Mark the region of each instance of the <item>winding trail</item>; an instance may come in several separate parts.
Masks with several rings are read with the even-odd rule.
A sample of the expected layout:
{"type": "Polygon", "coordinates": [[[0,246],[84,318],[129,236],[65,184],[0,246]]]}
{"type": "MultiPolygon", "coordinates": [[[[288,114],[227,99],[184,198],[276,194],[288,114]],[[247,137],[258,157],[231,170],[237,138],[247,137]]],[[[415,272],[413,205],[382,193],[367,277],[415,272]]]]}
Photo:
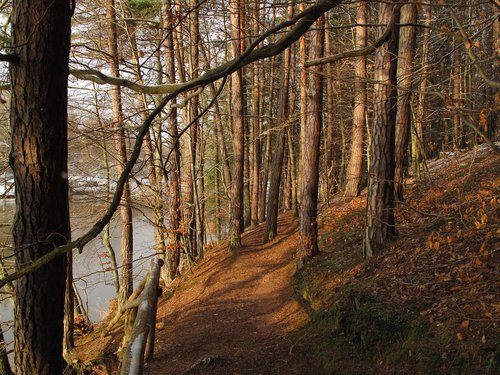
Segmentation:
{"type": "Polygon", "coordinates": [[[278,237],[270,243],[263,245],[263,225],[251,229],[242,236],[243,248],[231,254],[225,247],[211,251],[204,261],[197,266],[192,275],[179,284],[173,296],[158,308],[158,322],[165,327],[157,332],[157,338],[155,360],[146,365],[145,374],[151,375],[168,374],[310,374],[319,373],[311,360],[293,351],[295,340],[293,333],[308,324],[308,316],[295,298],[293,287],[293,275],[295,271],[294,255],[298,239],[297,223],[289,213],[280,218],[278,237]]]}

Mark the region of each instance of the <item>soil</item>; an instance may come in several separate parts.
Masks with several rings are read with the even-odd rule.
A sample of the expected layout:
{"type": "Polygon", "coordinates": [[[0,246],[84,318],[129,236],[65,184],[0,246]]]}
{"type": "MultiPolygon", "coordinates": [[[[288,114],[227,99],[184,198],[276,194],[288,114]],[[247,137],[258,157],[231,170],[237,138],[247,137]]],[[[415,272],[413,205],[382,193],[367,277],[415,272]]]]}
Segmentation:
{"type": "MultiPolygon", "coordinates": [[[[155,359],[145,365],[145,375],[224,374],[320,374],[326,371],[321,362],[338,361],[333,357],[340,347],[324,350],[324,342],[331,342],[331,326],[324,332],[309,331],[309,311],[329,311],[343,285],[352,284],[405,311],[414,311],[431,326],[435,325],[450,336],[440,358],[460,349],[465,353],[465,341],[475,350],[468,365],[473,370],[493,367],[477,360],[477,353],[489,353],[496,337],[499,306],[495,291],[498,281],[498,192],[499,184],[498,155],[490,155],[487,149],[481,147],[473,152],[455,154],[428,164],[434,175],[433,181],[423,180],[409,187],[407,201],[397,209],[400,237],[378,258],[369,262],[362,262],[360,250],[365,196],[346,203],[340,198],[323,209],[319,218],[322,253],[308,264],[298,278],[294,278],[296,267],[294,258],[298,239],[298,221],[289,212],[279,217],[278,238],[267,244],[263,244],[264,225],[247,229],[242,237],[243,248],[232,253],[223,244],[207,252],[205,259],[169,286],[158,307],[155,359]],[[322,359],[306,356],[308,352],[325,351],[322,359]],[[463,313],[457,317],[450,313],[458,310],[463,313]]],[[[115,353],[123,332],[119,328],[106,338],[100,338],[98,327],[95,332],[82,338],[73,355],[83,361],[101,357],[103,353],[115,353]]],[[[360,357],[348,350],[347,357],[352,363],[336,363],[336,373],[368,373],[347,370],[358,366],[360,357]]],[[[384,362],[373,368],[371,360],[363,368],[374,373],[404,373],[405,361],[396,365],[394,372],[384,371],[384,362]]],[[[112,359],[106,364],[115,374],[117,361],[112,359]]],[[[430,343],[417,341],[417,345],[425,347],[430,343]]]]}
{"type": "Polygon", "coordinates": [[[243,248],[230,253],[226,247],[219,247],[207,256],[196,268],[188,281],[181,283],[171,298],[160,306],[158,312],[158,322],[165,327],[157,333],[155,360],[146,365],[145,374],[302,374],[318,373],[312,361],[293,351],[296,337],[292,334],[308,324],[308,316],[294,296],[293,278],[296,268],[293,258],[297,241],[297,221],[289,213],[280,219],[279,236],[270,244],[263,244],[263,225],[246,231],[242,239],[243,248]]]}

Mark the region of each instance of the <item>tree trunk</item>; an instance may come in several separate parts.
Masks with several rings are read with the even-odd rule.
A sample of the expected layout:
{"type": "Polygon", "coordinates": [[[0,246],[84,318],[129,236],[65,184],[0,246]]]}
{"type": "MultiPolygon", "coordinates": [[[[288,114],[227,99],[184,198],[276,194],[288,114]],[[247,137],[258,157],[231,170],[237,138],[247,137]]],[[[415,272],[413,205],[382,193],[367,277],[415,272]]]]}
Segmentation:
{"type": "MultiPolygon", "coordinates": [[[[180,154],[178,137],[177,109],[174,104],[170,106],[167,119],[169,136],[169,148],[171,152],[169,160],[169,194],[171,201],[168,210],[169,227],[168,234],[168,243],[165,256],[166,266],[162,272],[167,281],[174,279],[177,275],[180,261],[180,250],[182,246],[182,216],[181,203],[182,197],[181,193],[180,168],[180,154]]],[[[175,83],[175,66],[174,43],[172,28],[174,27],[175,21],[173,13],[171,0],[164,3],[163,14],[167,29],[167,35],[165,41],[165,58],[167,79],[169,83],[175,83]]]]}
{"type": "MultiPolygon", "coordinates": [[[[10,165],[13,171],[16,189],[16,211],[12,231],[16,268],[19,269],[35,261],[56,247],[67,243],[70,239],[70,225],[68,201],[67,140],[67,85],[70,42],[70,1],[19,0],[14,2],[11,19],[13,51],[20,61],[10,64],[11,100],[10,122],[11,126],[11,144],[10,165]]],[[[55,375],[62,373],[62,352],[66,267],[66,255],[60,255],[45,266],[17,280],[15,298],[14,324],[15,358],[17,373],[22,374],[55,375]]]]}
{"type": "MultiPolygon", "coordinates": [[[[241,234],[244,226],[243,217],[244,209],[243,205],[244,173],[244,133],[245,129],[244,122],[242,71],[240,69],[231,75],[231,107],[233,122],[233,167],[231,191],[230,223],[229,232],[229,246],[232,251],[241,247],[241,234]]],[[[231,34],[232,40],[231,44],[233,59],[241,54],[240,46],[240,4],[239,0],[230,0],[231,24],[231,34]]]]}
{"type": "MultiPolygon", "coordinates": [[[[120,209],[120,214],[122,225],[121,247],[122,261],[122,267],[119,298],[120,305],[126,302],[133,290],[133,238],[132,215],[130,188],[128,181],[124,187],[120,209]]],[[[127,161],[127,154],[121,95],[121,88],[114,85],[111,91],[112,108],[113,126],[116,130],[117,137],[116,142],[117,158],[118,162],[117,169],[117,176],[121,175],[127,161]]],[[[106,0],[106,15],[108,26],[108,39],[109,61],[111,76],[120,77],[119,65],[115,1],[113,0],[106,0]]]]}
{"type": "MultiPolygon", "coordinates": [[[[375,58],[374,86],[373,135],[370,151],[371,157],[365,228],[364,251],[365,257],[370,257],[380,252],[384,247],[389,236],[395,234],[395,225],[393,208],[394,204],[395,135],[396,83],[396,61],[398,41],[397,36],[397,30],[393,30],[389,41],[385,43],[377,50],[375,58]]],[[[388,24],[394,10],[393,1],[379,4],[379,24],[388,24]]]]}
{"type": "MultiPolygon", "coordinates": [[[[251,222],[255,227],[259,222],[259,198],[260,188],[261,150],[261,143],[260,136],[261,130],[260,91],[259,73],[260,75],[259,63],[254,63],[252,67],[252,102],[253,106],[252,110],[254,118],[252,122],[251,135],[252,160],[251,181],[251,222]]],[[[259,8],[260,4],[259,0],[255,0],[253,6],[253,35],[259,35],[260,30],[259,25],[259,8]]]]}
{"type": "Polygon", "coordinates": [[[422,5],[425,15],[424,30],[424,34],[422,46],[421,80],[419,90],[415,124],[414,130],[412,133],[412,158],[413,170],[418,176],[420,169],[420,161],[424,158],[425,152],[424,145],[425,145],[423,132],[426,122],[426,101],[427,79],[429,68],[428,64],[429,58],[430,24],[431,26],[431,4],[426,5],[422,5]]]}
{"type": "MultiPolygon", "coordinates": [[[[310,68],[309,72],[307,92],[308,98],[308,119],[305,131],[305,144],[307,145],[302,156],[303,174],[301,200],[300,223],[299,231],[300,235],[297,258],[298,268],[302,267],[307,259],[318,253],[318,245],[317,240],[318,234],[317,213],[319,175],[319,161],[323,108],[323,88],[322,67],[320,65],[310,68]]],[[[323,57],[324,45],[324,15],[316,21],[314,31],[311,32],[310,50],[309,59],[317,59],[323,57]]]]}
{"type": "Polygon", "coordinates": [[[411,96],[413,89],[413,71],[415,51],[416,35],[416,29],[415,25],[417,21],[417,6],[413,3],[402,5],[401,12],[401,25],[407,25],[400,27],[397,69],[398,89],[396,127],[396,138],[395,142],[396,152],[395,187],[395,197],[396,201],[403,201],[404,178],[407,170],[408,160],[407,153],[411,120],[411,96]]]}
{"type": "MultiPolygon", "coordinates": [[[[266,227],[264,235],[264,242],[270,241],[276,237],[277,233],[277,228],[279,208],[279,196],[282,174],[283,162],[287,140],[286,124],[289,113],[289,82],[290,72],[291,50],[289,48],[284,51],[283,56],[282,66],[280,74],[280,85],[278,109],[277,126],[278,137],[271,169],[268,203],[266,213],[266,227]]],[[[289,17],[293,15],[293,5],[288,6],[289,17]]]]}
{"type": "Polygon", "coordinates": [[[266,134],[266,145],[263,163],[262,179],[261,184],[261,190],[259,212],[259,222],[261,223],[266,220],[266,209],[268,186],[269,170],[270,166],[271,154],[271,140],[272,142],[271,131],[272,126],[271,122],[272,114],[272,109],[274,98],[274,67],[275,57],[272,57],[270,61],[269,86],[268,107],[267,112],[268,116],[266,134]]]}
{"type": "MultiPolygon", "coordinates": [[[[326,64],[325,68],[326,72],[326,91],[327,95],[326,100],[325,123],[325,160],[324,171],[326,179],[326,201],[333,194],[335,181],[334,166],[334,87],[333,67],[332,64],[326,64]]],[[[325,55],[329,57],[332,53],[331,48],[331,34],[329,18],[327,15],[325,18],[325,55]]]]}
{"type": "MultiPolygon", "coordinates": [[[[197,119],[199,111],[199,97],[196,95],[190,99],[189,106],[189,115],[191,147],[191,163],[190,168],[192,176],[193,192],[193,212],[191,218],[190,230],[194,231],[190,235],[191,243],[191,254],[193,258],[198,257],[200,251],[199,247],[204,245],[198,241],[203,237],[203,228],[199,228],[198,224],[201,224],[199,206],[200,198],[199,193],[198,168],[197,170],[199,153],[198,152],[200,147],[198,143],[199,139],[199,122],[197,119]]],[[[199,75],[199,22],[197,0],[190,0],[189,5],[190,9],[189,14],[189,31],[190,39],[189,50],[191,75],[191,79],[196,79],[199,75]]]]}
{"type": "MultiPolygon", "coordinates": [[[[363,152],[364,130],[366,122],[366,89],[367,69],[366,56],[360,56],[356,58],[355,67],[355,79],[354,88],[355,92],[353,118],[352,136],[349,161],[347,166],[345,195],[350,198],[358,196],[361,191],[361,185],[363,173],[363,152]]],[[[367,33],[365,24],[367,23],[367,5],[366,1],[361,1],[356,6],[356,20],[357,24],[356,31],[356,49],[366,48],[367,40],[367,33]]]]}
{"type": "MultiPolygon", "coordinates": [[[[300,151],[298,180],[299,192],[298,200],[301,201],[303,174],[303,168],[302,161],[306,146],[305,141],[305,135],[307,120],[307,87],[306,83],[307,77],[307,71],[305,65],[307,58],[307,33],[299,39],[300,71],[300,151]]],[[[305,2],[301,2],[299,5],[299,13],[305,10],[305,2]]]]}

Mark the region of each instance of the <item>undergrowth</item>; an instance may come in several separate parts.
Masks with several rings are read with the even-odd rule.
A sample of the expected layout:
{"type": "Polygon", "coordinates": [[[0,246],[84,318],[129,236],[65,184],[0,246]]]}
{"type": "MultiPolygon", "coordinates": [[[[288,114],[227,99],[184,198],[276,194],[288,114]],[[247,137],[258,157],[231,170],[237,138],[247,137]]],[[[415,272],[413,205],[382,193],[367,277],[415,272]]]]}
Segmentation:
{"type": "Polygon", "coordinates": [[[499,198],[500,175],[498,166],[498,157],[492,156],[473,166],[466,164],[467,171],[462,172],[454,165],[440,172],[431,183],[418,184],[411,190],[405,205],[401,205],[396,213],[401,230],[399,238],[389,245],[384,254],[366,262],[361,258],[364,197],[346,204],[334,205],[323,214],[323,225],[319,242],[321,253],[296,274],[295,281],[297,295],[309,308],[311,323],[300,335],[295,348],[315,357],[322,363],[325,374],[500,374],[500,337],[497,326],[500,304],[495,290],[500,284],[498,278],[499,198]]]}

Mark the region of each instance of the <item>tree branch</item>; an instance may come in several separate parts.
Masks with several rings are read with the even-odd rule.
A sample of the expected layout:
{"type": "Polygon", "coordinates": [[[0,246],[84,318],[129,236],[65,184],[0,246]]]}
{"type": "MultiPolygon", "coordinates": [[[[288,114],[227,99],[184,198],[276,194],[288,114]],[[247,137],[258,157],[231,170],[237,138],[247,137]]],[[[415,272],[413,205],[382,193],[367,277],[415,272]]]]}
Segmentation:
{"type": "Polygon", "coordinates": [[[244,66],[256,61],[276,55],[282,52],[300,38],[321,15],[340,4],[344,0],[319,0],[318,2],[288,21],[279,24],[255,40],[241,56],[207,72],[198,78],[179,85],[175,90],[164,97],[154,110],[150,114],[139,129],[130,158],[117,182],[116,189],[109,207],[102,217],[84,234],[75,240],[55,248],[35,261],[23,267],[10,275],[0,279],[0,288],[9,282],[13,281],[42,267],[61,255],[75,248],[81,250],[89,242],[99,234],[112,217],[119,205],[125,184],[134,166],[140,155],[143,141],[154,119],[160,114],[167,103],[178,95],[191,89],[211,83],[236,71],[244,66]],[[274,43],[255,49],[259,44],[269,36],[289,26],[293,26],[291,30],[287,32],[274,43]]]}
{"type": "Polygon", "coordinates": [[[346,58],[357,57],[367,55],[373,53],[378,48],[388,41],[394,28],[396,24],[397,17],[396,16],[400,9],[403,4],[399,3],[394,7],[394,11],[392,16],[384,32],[379,39],[378,39],[370,45],[366,47],[358,49],[352,50],[321,58],[313,60],[310,60],[305,63],[305,67],[309,67],[335,62],[346,58]]]}

